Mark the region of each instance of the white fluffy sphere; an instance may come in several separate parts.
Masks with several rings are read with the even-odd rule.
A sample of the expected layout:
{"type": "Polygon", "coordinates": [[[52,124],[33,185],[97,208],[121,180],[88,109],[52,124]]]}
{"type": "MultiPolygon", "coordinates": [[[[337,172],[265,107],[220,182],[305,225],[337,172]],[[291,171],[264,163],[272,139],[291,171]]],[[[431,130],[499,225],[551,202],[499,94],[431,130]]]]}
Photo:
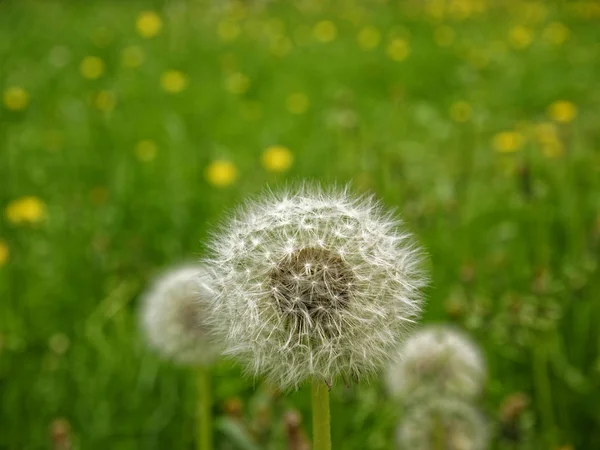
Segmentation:
{"type": "Polygon", "coordinates": [[[206,321],[206,306],[209,298],[213,296],[210,275],[202,266],[185,266],[168,271],[157,278],[143,297],[141,313],[141,324],[148,343],[164,357],[180,364],[191,365],[209,365],[220,355],[220,347],[214,343],[211,331],[206,321]]]}
{"type": "Polygon", "coordinates": [[[409,411],[398,428],[397,434],[398,450],[484,450],[488,448],[489,438],[489,432],[487,422],[481,413],[471,405],[458,401],[447,399],[439,399],[430,403],[422,404],[409,411]]]}
{"type": "Polygon", "coordinates": [[[433,325],[422,328],[408,338],[404,344],[398,350],[396,359],[387,367],[386,378],[388,389],[395,397],[410,397],[419,401],[422,394],[435,396],[444,395],[453,395],[462,398],[472,398],[477,396],[482,389],[486,376],[485,362],[477,345],[464,334],[450,327],[433,325]]]}
{"type": "Polygon", "coordinates": [[[346,189],[323,189],[317,186],[302,185],[296,189],[267,194],[242,206],[222,227],[210,244],[211,256],[207,262],[215,281],[215,295],[210,303],[211,320],[225,342],[226,352],[244,363],[250,373],[265,376],[273,383],[283,389],[297,386],[308,378],[318,378],[330,383],[339,375],[347,381],[372,373],[391,357],[412,323],[419,317],[422,303],[420,291],[425,282],[420,266],[421,252],[414,244],[409,233],[401,229],[400,223],[372,197],[354,196],[346,189]]]}

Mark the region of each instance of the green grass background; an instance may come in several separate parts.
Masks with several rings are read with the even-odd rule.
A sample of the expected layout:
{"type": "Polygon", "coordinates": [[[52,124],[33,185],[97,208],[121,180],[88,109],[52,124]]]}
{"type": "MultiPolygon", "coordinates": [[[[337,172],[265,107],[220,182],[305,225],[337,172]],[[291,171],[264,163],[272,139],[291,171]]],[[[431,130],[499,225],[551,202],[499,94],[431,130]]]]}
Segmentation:
{"type": "MultiPolygon", "coordinates": [[[[468,15],[451,6],[443,18],[431,16],[417,1],[272,2],[268,4],[182,1],[0,1],[0,90],[21,85],[31,96],[25,111],[0,110],[0,209],[22,196],[35,195],[47,205],[47,219],[36,225],[16,225],[0,218],[0,237],[11,251],[0,271],[0,449],[53,449],[49,426],[58,417],[69,421],[75,448],[148,449],[193,448],[195,417],[194,372],[159,361],[142,343],[136,321],[139,295],[152,277],[165,266],[202,255],[204,239],[228,208],[265,187],[305,178],[352,184],[357,192],[374,192],[401,215],[427,250],[431,279],[424,322],[452,322],[468,330],[485,351],[490,375],[481,407],[491,422],[494,448],[553,449],[568,445],[585,450],[600,449],[600,268],[600,113],[600,15],[593,2],[441,2],[471,5],[468,15]],[[557,124],[565,153],[549,159],[528,129],[548,120],[547,107],[556,100],[570,100],[579,110],[574,122],[557,124]],[[505,396],[522,391],[532,400],[516,426],[522,431],[516,444],[505,439],[499,411],[505,396]],[[288,146],[296,160],[286,174],[273,174],[261,167],[262,150],[273,144],[288,146]],[[229,160],[240,170],[232,186],[220,188],[206,182],[205,167],[218,158],[229,160]],[[160,35],[144,40],[134,28],[140,11],[154,9],[164,21],[160,35]],[[524,146],[514,153],[497,152],[491,142],[496,133],[517,128],[526,138],[524,146]],[[183,93],[171,94],[161,89],[160,76],[171,68],[185,73],[189,82],[183,93]],[[78,65],[86,55],[103,58],[107,70],[97,81],[82,78],[78,65]],[[363,51],[355,36],[367,24],[379,28],[383,40],[373,51],[363,51]],[[412,52],[404,62],[391,61],[385,50],[392,36],[405,38],[412,52]],[[338,32],[333,42],[323,43],[312,37],[312,27],[321,20],[333,20],[338,32]],[[138,45],[147,57],[138,69],[123,67],[120,52],[128,45],[138,45]],[[286,110],[286,97],[292,92],[304,92],[311,104],[305,114],[295,115],[286,110]],[[226,91],[225,80],[232,71],[248,76],[250,88],[240,96],[226,91]],[[532,45],[516,50],[509,41],[510,29],[523,25],[533,33],[532,45]],[[559,21],[571,30],[562,46],[543,39],[547,25],[559,21]],[[136,157],[135,145],[146,138],[158,143],[156,159],[144,163],[136,157]],[[454,123],[448,109],[460,99],[472,105],[472,117],[465,123],[454,123]],[[111,111],[99,111],[92,100],[101,89],[113,92],[117,103],[111,111]],[[224,19],[238,23],[241,33],[234,41],[222,41],[217,28],[224,19]],[[437,46],[434,36],[441,25],[452,27],[457,37],[449,47],[437,46]],[[272,41],[288,37],[294,46],[283,58],[270,51],[272,41]],[[57,352],[50,343],[58,334],[68,337],[68,349],[57,352]],[[248,118],[248,106],[262,110],[261,118],[248,118]]],[[[378,379],[351,387],[335,386],[332,398],[333,441],[336,449],[391,449],[400,409],[386,395],[378,379]]],[[[223,418],[227,399],[238,398],[244,406],[244,423],[267,432],[263,447],[284,448],[281,413],[289,407],[299,408],[310,433],[309,389],[283,397],[274,395],[257,380],[247,379],[235,365],[223,362],[214,371],[215,414],[223,418]]],[[[222,421],[216,438],[223,449],[242,448],[222,421]]]]}

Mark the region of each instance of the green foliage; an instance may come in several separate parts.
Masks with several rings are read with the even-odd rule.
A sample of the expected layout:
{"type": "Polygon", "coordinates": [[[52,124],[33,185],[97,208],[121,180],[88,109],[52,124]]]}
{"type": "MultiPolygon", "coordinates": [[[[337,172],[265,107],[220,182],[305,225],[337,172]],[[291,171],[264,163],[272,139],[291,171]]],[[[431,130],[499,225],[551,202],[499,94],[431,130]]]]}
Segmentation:
{"type": "MultiPolygon", "coordinates": [[[[600,448],[600,335],[596,321],[600,316],[600,201],[598,9],[594,2],[441,1],[367,2],[212,2],[74,2],[0,1],[0,209],[0,449],[35,449],[52,447],[51,425],[60,417],[69,421],[74,448],[149,449],[192,448],[196,412],[194,372],[161,362],[142,345],[137,324],[138,296],[154,274],[167,265],[202,255],[203,240],[229,207],[264,188],[302,177],[353,184],[355,190],[374,192],[399,211],[427,249],[433,274],[425,321],[452,321],[469,330],[485,351],[491,376],[482,406],[493,423],[494,448],[600,448]],[[260,164],[263,150],[272,145],[286,146],[295,156],[290,171],[272,173],[260,164]],[[163,24],[156,37],[144,38],[135,28],[140,12],[153,7],[163,24]],[[507,395],[522,391],[532,400],[514,422],[499,410],[507,395]],[[216,186],[207,169],[217,160],[231,161],[239,174],[232,182],[216,169],[224,186],[216,186]],[[101,58],[105,69],[96,79],[82,76],[81,62],[89,56],[101,58]],[[372,49],[356,36],[369,25],[371,29],[372,49]],[[301,92],[309,101],[305,110],[289,95],[301,92]],[[515,445],[505,438],[519,430],[515,445]]],[[[299,409],[310,432],[309,387],[282,398],[225,361],[214,369],[216,440],[222,448],[284,448],[283,412],[292,407],[299,409]],[[227,401],[240,398],[243,416],[237,422],[225,414],[227,401]]],[[[385,394],[378,379],[355,386],[335,386],[331,405],[334,449],[394,449],[394,431],[401,412],[385,394]]],[[[88,59],[87,76],[99,69],[88,59]]]]}

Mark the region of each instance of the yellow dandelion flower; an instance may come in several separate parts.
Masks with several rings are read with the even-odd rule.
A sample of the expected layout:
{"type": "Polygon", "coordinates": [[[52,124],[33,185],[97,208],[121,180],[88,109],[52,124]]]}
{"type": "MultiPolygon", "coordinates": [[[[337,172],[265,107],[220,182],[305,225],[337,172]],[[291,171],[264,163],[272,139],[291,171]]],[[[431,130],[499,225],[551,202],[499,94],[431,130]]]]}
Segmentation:
{"type": "Polygon", "coordinates": [[[456,35],[454,29],[448,26],[440,26],[435,29],[434,34],[434,40],[437,45],[441,47],[449,47],[454,43],[456,35]]]}
{"type": "Polygon", "coordinates": [[[105,70],[105,66],[104,62],[101,58],[93,56],[88,56],[83,59],[80,65],[80,71],[83,77],[87,79],[94,80],[100,78],[103,74],[105,70]]]}
{"type": "Polygon", "coordinates": [[[94,102],[94,106],[101,111],[105,112],[109,112],[113,110],[116,104],[116,96],[114,92],[106,90],[101,90],[95,97],[94,102]]]}
{"type": "Polygon", "coordinates": [[[5,214],[7,221],[14,224],[21,224],[28,223],[33,224],[38,223],[44,220],[46,216],[46,206],[42,200],[34,196],[26,196],[12,201],[6,206],[5,214]]]}
{"type": "Polygon", "coordinates": [[[512,27],[509,33],[509,42],[514,49],[520,50],[524,49],[530,46],[533,40],[533,32],[530,28],[523,26],[519,26],[512,27]]]}
{"type": "Polygon", "coordinates": [[[537,140],[541,143],[545,143],[554,141],[558,140],[559,136],[558,129],[554,123],[550,122],[538,123],[534,128],[534,133],[537,140]]]}
{"type": "Polygon", "coordinates": [[[293,47],[293,43],[288,37],[284,36],[277,36],[271,40],[271,43],[269,49],[271,53],[280,58],[285,56],[291,51],[293,47]]]}
{"type": "Polygon", "coordinates": [[[310,105],[309,99],[305,94],[300,92],[296,92],[289,95],[286,100],[286,107],[289,112],[293,114],[301,114],[305,113],[308,109],[310,105]]]}
{"type": "Polygon", "coordinates": [[[568,101],[554,101],[548,108],[548,114],[551,119],[557,122],[566,123],[573,121],[577,115],[577,108],[572,102],[568,101]]]}
{"type": "Polygon", "coordinates": [[[425,8],[426,12],[432,19],[441,20],[443,19],[446,13],[446,0],[433,0],[426,2],[425,8]]]}
{"type": "Polygon", "coordinates": [[[283,172],[288,170],[292,166],[293,160],[293,154],[287,147],[276,145],[267,148],[262,155],[262,164],[268,171],[275,172],[283,172]]]}
{"type": "Polygon", "coordinates": [[[226,77],[225,82],[225,88],[230,92],[238,95],[243,94],[249,89],[250,85],[250,79],[245,75],[241,73],[237,72],[231,74],[226,77]]]}
{"type": "Polygon", "coordinates": [[[135,154],[139,161],[144,162],[149,162],[155,159],[158,151],[158,147],[154,141],[147,139],[138,142],[135,148],[135,154]]]}
{"type": "Polygon", "coordinates": [[[188,82],[186,75],[179,71],[175,70],[168,70],[162,74],[160,81],[162,87],[166,92],[174,94],[182,92],[187,86],[188,82]]]}
{"type": "Polygon", "coordinates": [[[5,265],[8,260],[9,256],[9,248],[7,244],[2,240],[0,240],[0,267],[4,265],[5,265]]]}
{"type": "Polygon", "coordinates": [[[562,44],[569,38],[570,34],[570,30],[566,26],[559,22],[553,22],[548,25],[545,29],[543,33],[543,39],[552,44],[557,46],[562,44]]]}
{"type": "Polygon", "coordinates": [[[217,187],[225,187],[231,185],[237,179],[238,171],[236,167],[232,162],[225,160],[215,160],[206,169],[205,174],[206,180],[211,184],[217,187]]]}
{"type": "Polygon", "coordinates": [[[21,87],[17,86],[12,86],[7,88],[4,92],[3,98],[3,102],[6,108],[13,111],[21,111],[27,108],[29,101],[29,95],[26,90],[21,87]]]}
{"type": "Polygon", "coordinates": [[[156,12],[152,11],[142,11],[138,16],[136,22],[136,27],[137,31],[142,37],[147,38],[151,38],[159,34],[161,30],[163,25],[162,21],[160,17],[156,12]]]}
{"type": "Polygon", "coordinates": [[[556,158],[561,157],[564,153],[564,148],[563,143],[559,140],[555,140],[557,141],[553,141],[547,142],[542,144],[542,151],[544,155],[549,158],[556,158]]]}
{"type": "Polygon", "coordinates": [[[360,48],[365,51],[374,49],[378,46],[381,40],[381,32],[375,27],[371,26],[367,26],[360,30],[357,36],[357,41],[360,48]]]}
{"type": "Polygon", "coordinates": [[[403,61],[409,56],[410,52],[410,48],[408,42],[403,39],[399,38],[395,38],[388,44],[387,51],[388,56],[393,60],[399,62],[403,61]]]}
{"type": "Polygon", "coordinates": [[[492,145],[495,150],[501,153],[510,153],[515,152],[521,149],[524,144],[524,136],[520,132],[514,131],[504,131],[500,132],[493,136],[492,141],[492,145]]]}
{"type": "Polygon", "coordinates": [[[471,118],[472,112],[472,107],[468,102],[464,101],[457,101],[451,105],[450,110],[450,115],[453,120],[460,123],[467,122],[471,118]]]}
{"type": "Polygon", "coordinates": [[[122,63],[125,67],[134,68],[140,67],[145,58],[144,52],[140,47],[132,45],[124,48],[121,54],[121,59],[122,63]]]}
{"type": "Polygon", "coordinates": [[[241,106],[241,113],[244,119],[250,121],[255,121],[261,119],[263,114],[262,111],[262,106],[260,102],[256,101],[246,101],[241,106]]]}
{"type": "Polygon", "coordinates": [[[313,35],[317,40],[321,42],[326,43],[333,41],[336,37],[337,33],[337,29],[335,24],[331,21],[327,20],[324,20],[319,22],[314,26],[313,31],[313,35]]]}
{"type": "Polygon", "coordinates": [[[235,22],[230,20],[225,20],[218,23],[217,32],[219,37],[222,41],[229,42],[233,41],[237,38],[240,33],[240,29],[239,25],[235,22]]]}

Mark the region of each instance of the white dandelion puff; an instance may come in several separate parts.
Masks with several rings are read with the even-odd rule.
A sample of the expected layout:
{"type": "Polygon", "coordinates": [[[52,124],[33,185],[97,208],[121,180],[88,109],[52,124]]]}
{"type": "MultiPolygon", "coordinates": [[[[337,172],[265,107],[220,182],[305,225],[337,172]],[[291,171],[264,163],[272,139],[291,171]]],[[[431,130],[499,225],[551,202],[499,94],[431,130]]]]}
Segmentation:
{"type": "Polygon", "coordinates": [[[278,193],[270,192],[257,200],[247,202],[225,224],[209,245],[213,254],[206,263],[213,273],[216,294],[210,302],[211,320],[225,342],[226,352],[244,363],[248,371],[256,375],[262,375],[281,388],[296,387],[308,378],[320,378],[331,384],[338,375],[347,381],[372,373],[388,360],[404,337],[409,327],[420,315],[422,299],[420,292],[425,283],[421,265],[421,251],[413,242],[412,236],[401,228],[401,224],[372,197],[352,195],[347,189],[326,189],[305,185],[278,193]]]}
{"type": "Polygon", "coordinates": [[[402,421],[397,431],[398,450],[483,450],[488,448],[489,438],[489,431],[487,423],[482,414],[474,407],[460,401],[445,399],[439,399],[430,403],[422,404],[409,411],[402,421]]]}
{"type": "Polygon", "coordinates": [[[419,401],[422,395],[453,395],[463,398],[474,398],[481,392],[486,376],[486,369],[483,357],[477,345],[464,334],[450,327],[433,325],[421,329],[407,339],[397,352],[397,357],[388,367],[386,373],[387,388],[394,397],[410,397],[419,401]]]}
{"type": "Polygon", "coordinates": [[[210,276],[203,266],[184,266],[169,271],[156,279],[148,291],[144,294],[140,319],[144,334],[150,346],[167,359],[171,359],[179,364],[205,366],[211,364],[219,356],[221,348],[214,342],[210,328],[205,320],[207,300],[213,295],[210,276]]]}

